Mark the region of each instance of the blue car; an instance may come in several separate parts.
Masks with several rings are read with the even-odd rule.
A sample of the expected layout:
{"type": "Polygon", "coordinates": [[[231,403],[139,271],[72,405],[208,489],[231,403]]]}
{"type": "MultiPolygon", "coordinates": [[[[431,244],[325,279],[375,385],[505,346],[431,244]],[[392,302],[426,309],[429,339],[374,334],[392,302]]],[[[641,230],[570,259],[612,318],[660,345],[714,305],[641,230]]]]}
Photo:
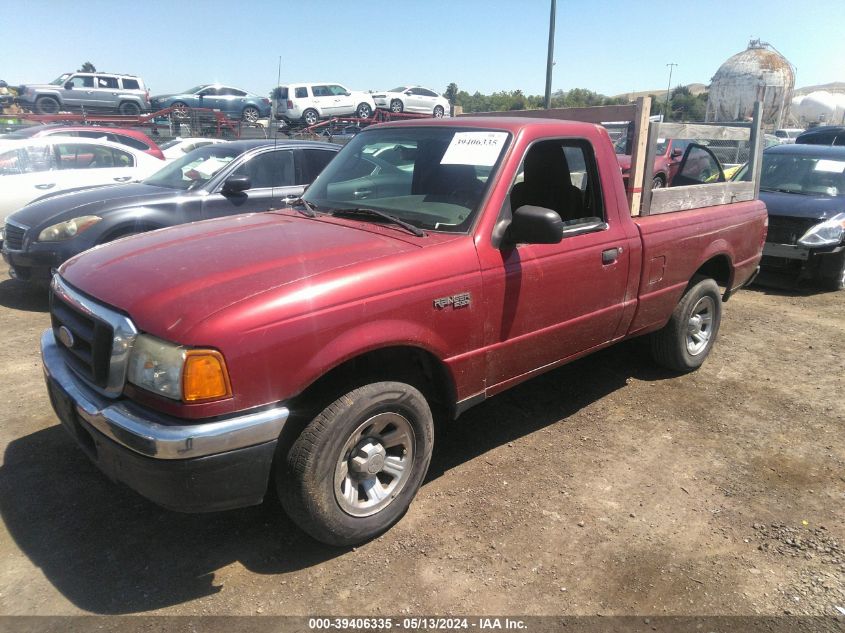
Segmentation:
{"type": "Polygon", "coordinates": [[[180,94],[162,95],[151,97],[151,107],[154,112],[167,108],[173,108],[172,113],[176,118],[188,118],[189,108],[206,108],[219,110],[232,119],[241,119],[251,123],[270,116],[270,98],[263,97],[235,88],[218,84],[204,84],[192,88],[180,94]]]}

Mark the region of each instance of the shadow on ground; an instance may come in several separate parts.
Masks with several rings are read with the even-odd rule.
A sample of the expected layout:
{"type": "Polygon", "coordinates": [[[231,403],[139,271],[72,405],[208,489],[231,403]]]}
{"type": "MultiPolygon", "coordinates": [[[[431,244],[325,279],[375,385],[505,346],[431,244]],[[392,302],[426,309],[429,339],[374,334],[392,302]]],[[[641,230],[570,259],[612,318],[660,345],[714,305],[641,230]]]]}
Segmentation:
{"type": "MultiPolygon", "coordinates": [[[[37,286],[14,279],[5,279],[0,282],[0,306],[18,310],[33,312],[47,312],[49,308],[49,298],[47,286],[37,286]]],[[[5,273],[5,264],[0,270],[5,273]]]]}
{"type": "MultiPolygon", "coordinates": [[[[215,583],[215,572],[235,561],[258,574],[283,574],[304,569],[346,553],[313,541],[284,516],[277,503],[269,502],[254,508],[203,515],[185,515],[166,511],[106,479],[87,459],[60,426],[54,426],[13,441],[6,450],[0,473],[0,514],[17,545],[64,596],[78,608],[98,614],[129,614],[163,608],[217,593],[223,588],[215,583]]],[[[630,377],[654,381],[673,376],[654,367],[634,341],[597,354],[533,380],[474,408],[457,421],[444,426],[439,436],[428,480],[438,478],[455,466],[471,460],[497,446],[564,420],[581,408],[623,387],[630,377]]]]}
{"type": "Polygon", "coordinates": [[[786,274],[768,271],[762,271],[751,286],[746,289],[759,292],[766,295],[790,297],[801,297],[827,293],[836,291],[824,288],[814,280],[797,280],[795,274],[786,274]]]}

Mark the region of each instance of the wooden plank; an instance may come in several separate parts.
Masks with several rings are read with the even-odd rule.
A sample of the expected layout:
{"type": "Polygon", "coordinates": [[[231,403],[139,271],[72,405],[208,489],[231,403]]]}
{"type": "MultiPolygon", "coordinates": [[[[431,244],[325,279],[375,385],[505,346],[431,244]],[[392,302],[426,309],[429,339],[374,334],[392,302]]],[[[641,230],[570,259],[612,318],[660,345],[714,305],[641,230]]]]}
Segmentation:
{"type": "Polygon", "coordinates": [[[751,130],[751,136],[749,162],[749,169],[751,173],[751,181],[754,185],[754,197],[759,198],[760,178],[762,163],[762,144],[761,123],[762,103],[758,101],[754,103],[753,120],[751,130]]]}
{"type": "Polygon", "coordinates": [[[636,104],[636,115],[634,119],[634,136],[631,160],[631,165],[629,173],[627,196],[631,213],[634,216],[640,215],[641,205],[644,169],[647,154],[652,154],[653,150],[649,152],[648,140],[649,120],[651,105],[651,97],[638,97],[636,104]]]}
{"type": "Polygon", "coordinates": [[[619,106],[602,106],[571,108],[554,108],[546,110],[542,109],[468,113],[458,115],[464,117],[468,116],[479,117],[522,117],[567,120],[598,124],[615,121],[633,121],[637,111],[637,105],[623,105],[619,106]]]}
{"type": "MultiPolygon", "coordinates": [[[[657,142],[659,131],[659,125],[655,124],[651,124],[649,130],[647,144],[647,150],[643,175],[642,198],[640,209],[640,215],[649,215],[652,196],[652,183],[654,172],[654,164],[657,142]]],[[[672,184],[667,182],[666,185],[672,184]]]]}
{"type": "Polygon", "coordinates": [[[729,182],[727,183],[710,183],[653,190],[649,214],[652,215],[725,204],[755,199],[753,182],[729,182]]]}
{"type": "Polygon", "coordinates": [[[751,131],[746,124],[726,125],[695,124],[673,123],[660,123],[660,138],[683,139],[732,140],[749,140],[751,131]]]}

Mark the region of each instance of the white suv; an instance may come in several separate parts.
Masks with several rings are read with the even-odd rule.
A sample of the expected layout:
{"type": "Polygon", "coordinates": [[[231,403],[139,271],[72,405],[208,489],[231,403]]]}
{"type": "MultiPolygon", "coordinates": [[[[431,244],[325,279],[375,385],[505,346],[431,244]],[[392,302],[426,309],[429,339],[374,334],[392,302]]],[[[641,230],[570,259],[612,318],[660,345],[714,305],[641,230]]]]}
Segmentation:
{"type": "Polygon", "coordinates": [[[372,97],[369,93],[351,91],[339,84],[325,83],[303,83],[278,86],[273,92],[272,105],[274,119],[284,119],[287,123],[301,122],[309,126],[316,124],[319,120],[336,116],[355,116],[365,119],[371,117],[376,107],[372,97]]]}

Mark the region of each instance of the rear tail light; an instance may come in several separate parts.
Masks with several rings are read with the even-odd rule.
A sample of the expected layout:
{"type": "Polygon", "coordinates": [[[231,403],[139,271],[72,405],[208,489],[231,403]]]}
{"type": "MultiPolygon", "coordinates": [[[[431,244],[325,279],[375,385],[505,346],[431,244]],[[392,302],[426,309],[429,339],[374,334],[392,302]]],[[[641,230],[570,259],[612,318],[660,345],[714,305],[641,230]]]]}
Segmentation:
{"type": "Polygon", "coordinates": [[[292,100],[287,100],[286,105],[287,109],[293,109],[293,104],[292,100]]]}
{"type": "Polygon", "coordinates": [[[266,105],[269,105],[270,103],[270,99],[266,98],[262,98],[262,102],[266,105]]]}

